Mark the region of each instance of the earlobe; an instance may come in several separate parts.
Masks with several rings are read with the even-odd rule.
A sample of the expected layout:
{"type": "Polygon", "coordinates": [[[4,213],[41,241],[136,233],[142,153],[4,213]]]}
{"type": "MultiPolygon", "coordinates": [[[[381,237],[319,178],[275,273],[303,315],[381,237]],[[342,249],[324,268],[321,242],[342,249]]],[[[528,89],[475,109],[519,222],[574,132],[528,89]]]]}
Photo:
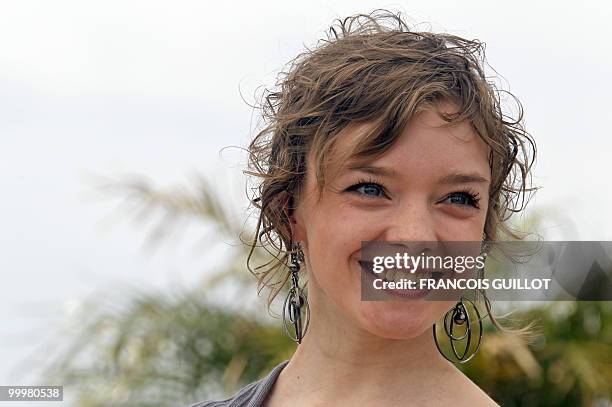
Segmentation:
{"type": "Polygon", "coordinates": [[[293,196],[288,196],[285,200],[283,207],[283,211],[286,217],[289,221],[289,227],[291,231],[292,240],[295,242],[299,242],[301,238],[298,238],[299,233],[300,234],[296,215],[297,211],[293,203],[293,196]]]}
{"type": "Polygon", "coordinates": [[[293,211],[293,214],[289,217],[290,221],[290,226],[292,234],[293,240],[293,241],[298,242],[303,242],[304,240],[304,235],[302,227],[300,222],[298,222],[295,211],[293,211]]]}
{"type": "Polygon", "coordinates": [[[285,200],[283,207],[283,210],[289,222],[289,227],[291,232],[292,240],[295,242],[304,242],[305,236],[302,223],[300,214],[300,210],[295,203],[293,196],[288,196],[285,200]]]}
{"type": "Polygon", "coordinates": [[[295,214],[296,211],[293,207],[293,197],[288,195],[283,204],[282,208],[286,218],[289,222],[289,227],[291,231],[293,241],[300,241],[296,237],[297,222],[295,214]]]}
{"type": "Polygon", "coordinates": [[[293,241],[298,242],[305,242],[305,234],[303,228],[302,222],[300,221],[301,217],[299,215],[299,211],[293,209],[291,217],[289,217],[292,236],[293,241]]]}

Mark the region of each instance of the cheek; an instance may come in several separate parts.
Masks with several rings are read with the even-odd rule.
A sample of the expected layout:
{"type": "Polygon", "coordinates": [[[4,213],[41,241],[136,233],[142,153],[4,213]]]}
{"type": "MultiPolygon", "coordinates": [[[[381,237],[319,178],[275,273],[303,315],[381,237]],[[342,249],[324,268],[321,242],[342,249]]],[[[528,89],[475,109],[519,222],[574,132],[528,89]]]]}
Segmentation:
{"type": "Polygon", "coordinates": [[[373,230],[371,219],[361,211],[348,205],[343,200],[331,198],[325,199],[317,209],[311,212],[311,216],[307,219],[308,225],[308,238],[311,245],[321,248],[318,254],[324,257],[344,258],[360,250],[361,241],[371,237],[373,230]]]}
{"type": "Polygon", "coordinates": [[[486,210],[481,210],[479,214],[468,218],[454,218],[443,213],[438,217],[436,229],[439,231],[439,236],[440,240],[457,241],[478,241],[482,239],[486,218],[486,210]]]}
{"type": "Polygon", "coordinates": [[[308,239],[310,259],[315,275],[322,277],[323,274],[337,274],[342,270],[337,267],[342,263],[346,264],[350,256],[360,249],[360,235],[356,231],[354,217],[349,216],[330,210],[324,209],[319,212],[320,216],[313,216],[309,221],[308,239]]]}
{"type": "Polygon", "coordinates": [[[360,278],[360,270],[357,262],[362,240],[372,240],[372,236],[365,235],[371,228],[357,216],[339,204],[334,211],[327,207],[317,211],[315,216],[311,216],[308,220],[307,234],[308,240],[309,273],[316,283],[316,287],[322,291],[327,299],[332,301],[342,309],[355,311],[355,305],[359,303],[361,293],[360,278]]]}

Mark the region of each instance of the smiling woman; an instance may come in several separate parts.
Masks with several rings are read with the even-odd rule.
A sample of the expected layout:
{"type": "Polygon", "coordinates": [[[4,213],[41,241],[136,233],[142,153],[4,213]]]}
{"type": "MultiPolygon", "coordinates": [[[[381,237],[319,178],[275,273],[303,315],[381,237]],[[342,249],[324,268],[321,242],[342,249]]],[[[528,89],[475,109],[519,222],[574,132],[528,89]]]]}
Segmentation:
{"type": "Polygon", "coordinates": [[[299,344],[293,356],[274,368],[266,378],[247,386],[226,401],[201,403],[197,406],[228,405],[234,406],[393,405],[495,405],[494,401],[441,355],[431,326],[449,311],[457,324],[470,323],[464,302],[414,300],[408,301],[363,301],[360,296],[362,241],[404,242],[495,241],[501,235],[514,236],[504,222],[523,208],[531,165],[535,157],[535,144],[522,125],[522,113],[515,121],[502,113],[498,90],[485,78],[484,44],[451,35],[411,31],[400,16],[384,11],[339,20],[319,47],[299,55],[265,99],[264,116],[269,123],[250,144],[251,174],[261,178],[253,203],[260,211],[254,248],[260,243],[274,252],[276,261],[251,269],[263,287],[270,287],[269,305],[290,278],[292,283],[284,307],[287,334],[299,344]]]}

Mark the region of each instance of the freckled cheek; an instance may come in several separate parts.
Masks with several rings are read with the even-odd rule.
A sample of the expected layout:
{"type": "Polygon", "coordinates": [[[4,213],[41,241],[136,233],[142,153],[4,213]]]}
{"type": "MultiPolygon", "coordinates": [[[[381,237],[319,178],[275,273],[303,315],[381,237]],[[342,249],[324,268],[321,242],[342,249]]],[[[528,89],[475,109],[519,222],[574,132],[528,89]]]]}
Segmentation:
{"type": "Polygon", "coordinates": [[[314,272],[318,279],[326,280],[330,275],[337,276],[341,274],[346,274],[350,261],[350,257],[359,251],[361,246],[361,241],[367,239],[362,232],[365,227],[365,222],[355,216],[335,211],[334,215],[323,219],[312,219],[312,233],[309,233],[309,240],[311,264],[314,272]]]}
{"type": "Polygon", "coordinates": [[[459,218],[450,218],[445,216],[438,219],[437,226],[441,240],[454,240],[473,241],[481,239],[485,223],[485,216],[477,216],[463,219],[459,218]]]}

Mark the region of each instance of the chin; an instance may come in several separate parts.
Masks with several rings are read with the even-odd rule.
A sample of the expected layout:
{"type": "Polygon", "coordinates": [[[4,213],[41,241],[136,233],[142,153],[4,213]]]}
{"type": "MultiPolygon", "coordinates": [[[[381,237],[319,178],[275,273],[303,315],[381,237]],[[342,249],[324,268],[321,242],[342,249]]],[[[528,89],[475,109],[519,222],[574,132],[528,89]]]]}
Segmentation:
{"type": "Polygon", "coordinates": [[[415,301],[367,301],[361,302],[360,319],[360,325],[366,330],[377,336],[389,339],[408,340],[419,336],[430,330],[435,322],[444,314],[448,307],[446,302],[417,300],[415,301]]]}

